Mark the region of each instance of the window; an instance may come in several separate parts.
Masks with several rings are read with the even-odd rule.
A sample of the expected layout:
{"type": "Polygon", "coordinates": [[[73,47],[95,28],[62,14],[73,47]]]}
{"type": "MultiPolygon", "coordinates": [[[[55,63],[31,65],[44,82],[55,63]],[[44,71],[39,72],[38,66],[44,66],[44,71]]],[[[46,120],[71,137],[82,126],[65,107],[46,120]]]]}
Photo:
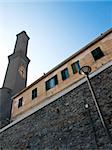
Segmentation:
{"type": "Polygon", "coordinates": [[[61,70],[62,80],[65,80],[70,77],[69,76],[68,68],[65,68],[62,72],[61,70]]]}
{"type": "Polygon", "coordinates": [[[57,75],[56,75],[47,81],[46,82],[46,90],[48,90],[56,86],[58,83],[57,75]]]}
{"type": "Polygon", "coordinates": [[[80,72],[80,66],[79,61],[74,62],[72,65],[71,65],[73,73],[74,74],[78,72],[80,72]]]}
{"type": "Polygon", "coordinates": [[[104,54],[100,48],[99,46],[98,48],[97,48],[91,52],[93,57],[95,61],[99,59],[104,56],[104,54]]]}
{"type": "Polygon", "coordinates": [[[18,104],[18,108],[22,107],[23,103],[23,97],[19,99],[18,104]]]}
{"type": "Polygon", "coordinates": [[[32,90],[32,100],[37,97],[37,88],[36,88],[32,90]]]}

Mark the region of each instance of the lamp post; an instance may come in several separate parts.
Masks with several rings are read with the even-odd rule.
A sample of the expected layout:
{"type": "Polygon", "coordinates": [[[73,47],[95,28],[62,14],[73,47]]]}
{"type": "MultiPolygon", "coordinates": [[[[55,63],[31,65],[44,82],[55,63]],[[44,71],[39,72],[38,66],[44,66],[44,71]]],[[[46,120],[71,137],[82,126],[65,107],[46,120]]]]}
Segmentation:
{"type": "Polygon", "coordinates": [[[93,88],[89,78],[89,75],[91,71],[91,67],[89,66],[84,66],[80,69],[80,73],[85,75],[86,77],[89,88],[90,91],[95,105],[100,119],[102,124],[102,126],[103,126],[110,141],[112,144],[112,139],[107,127],[102,114],[100,108],[99,104],[98,104],[96,96],[93,88]]]}

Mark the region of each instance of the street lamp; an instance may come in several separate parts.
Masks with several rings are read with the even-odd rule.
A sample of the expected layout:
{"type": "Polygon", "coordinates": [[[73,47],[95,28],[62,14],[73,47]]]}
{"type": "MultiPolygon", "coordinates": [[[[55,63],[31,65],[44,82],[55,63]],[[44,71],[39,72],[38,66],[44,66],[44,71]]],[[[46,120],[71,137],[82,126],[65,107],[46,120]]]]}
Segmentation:
{"type": "Polygon", "coordinates": [[[84,74],[86,77],[89,88],[90,91],[94,102],[98,113],[99,117],[104,128],[109,138],[109,139],[111,142],[112,144],[112,139],[107,127],[104,120],[103,116],[101,112],[100,107],[97,101],[97,99],[93,88],[90,81],[89,76],[89,75],[91,71],[91,67],[89,66],[83,66],[80,70],[80,74],[84,74]]]}

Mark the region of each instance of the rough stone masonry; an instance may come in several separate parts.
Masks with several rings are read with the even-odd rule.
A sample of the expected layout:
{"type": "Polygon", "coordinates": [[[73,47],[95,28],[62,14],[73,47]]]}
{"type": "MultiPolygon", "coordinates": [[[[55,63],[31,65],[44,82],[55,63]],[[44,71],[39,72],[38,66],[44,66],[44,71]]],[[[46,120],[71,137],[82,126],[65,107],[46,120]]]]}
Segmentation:
{"type": "MultiPolygon", "coordinates": [[[[97,150],[95,149],[102,150],[111,150],[112,146],[104,129],[99,118],[98,114],[86,82],[85,83],[76,88],[60,98],[41,109],[4,131],[0,135],[0,142],[1,142],[0,146],[2,150],[97,150]],[[85,104],[89,104],[89,108],[85,108],[85,104]]],[[[93,78],[91,80],[94,90],[103,115],[110,134],[112,135],[112,66],[111,66],[93,78]]]]}

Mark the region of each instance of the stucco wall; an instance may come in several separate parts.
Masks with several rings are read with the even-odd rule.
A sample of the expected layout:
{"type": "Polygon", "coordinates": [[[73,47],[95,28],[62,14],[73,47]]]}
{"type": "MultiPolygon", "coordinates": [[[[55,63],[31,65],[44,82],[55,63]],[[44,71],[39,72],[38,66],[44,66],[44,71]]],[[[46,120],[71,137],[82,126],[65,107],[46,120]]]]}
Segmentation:
{"type": "MultiPolygon", "coordinates": [[[[100,121],[90,93],[86,82],[75,89],[66,94],[50,104],[39,110],[35,113],[31,115],[15,125],[4,131],[0,135],[1,143],[0,145],[2,149],[21,150],[31,149],[32,150],[75,150],[102,149],[108,150],[112,149],[112,145],[111,145],[105,132],[100,121]],[[89,103],[90,106],[88,110],[84,107],[85,103],[89,103]]],[[[92,79],[92,84],[95,90],[96,95],[108,128],[111,135],[112,135],[112,66],[111,66],[92,79]]]]}

